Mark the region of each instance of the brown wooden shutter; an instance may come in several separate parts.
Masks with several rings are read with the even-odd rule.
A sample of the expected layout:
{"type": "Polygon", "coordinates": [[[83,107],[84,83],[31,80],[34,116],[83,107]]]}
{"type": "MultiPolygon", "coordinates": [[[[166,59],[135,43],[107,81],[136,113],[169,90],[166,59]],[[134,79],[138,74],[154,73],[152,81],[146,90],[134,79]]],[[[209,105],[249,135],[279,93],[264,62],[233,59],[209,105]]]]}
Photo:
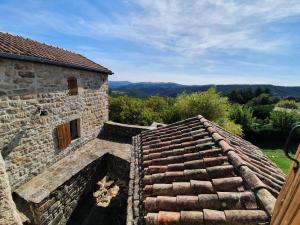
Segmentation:
{"type": "Polygon", "coordinates": [[[75,78],[72,78],[68,79],[68,85],[69,91],[69,95],[76,95],[78,94],[78,90],[77,79],[75,78]]]}
{"type": "Polygon", "coordinates": [[[58,142],[59,149],[65,149],[71,142],[70,125],[69,123],[65,123],[57,126],[58,142]]]}

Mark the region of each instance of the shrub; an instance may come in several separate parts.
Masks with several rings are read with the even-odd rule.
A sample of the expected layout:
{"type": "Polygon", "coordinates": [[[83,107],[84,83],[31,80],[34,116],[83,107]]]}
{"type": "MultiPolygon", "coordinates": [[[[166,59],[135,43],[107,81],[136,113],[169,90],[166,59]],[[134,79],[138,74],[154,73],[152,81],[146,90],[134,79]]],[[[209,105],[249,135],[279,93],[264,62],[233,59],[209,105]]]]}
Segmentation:
{"type": "Polygon", "coordinates": [[[230,120],[226,119],[221,123],[224,128],[234,134],[239,136],[243,136],[243,130],[241,125],[239,124],[237,124],[230,120]]]}
{"type": "Polygon", "coordinates": [[[253,128],[255,122],[255,118],[253,116],[253,111],[250,107],[238,105],[235,105],[231,108],[229,118],[235,122],[236,123],[241,125],[244,131],[245,130],[249,130],[253,128]]]}
{"type": "Polygon", "coordinates": [[[282,100],[292,100],[296,102],[299,102],[300,100],[300,98],[299,97],[289,96],[287,97],[286,97],[282,100]]]}
{"type": "Polygon", "coordinates": [[[178,114],[174,105],[175,101],[173,98],[162,97],[157,95],[155,96],[151,96],[145,100],[145,106],[150,109],[154,112],[158,113],[160,118],[154,121],[159,122],[170,123],[175,122],[179,120],[178,114]]]}
{"type": "Polygon", "coordinates": [[[179,113],[182,119],[192,117],[200,114],[209,120],[216,121],[227,118],[230,105],[226,97],[222,97],[218,94],[214,88],[210,88],[207,92],[198,92],[190,94],[191,95],[183,94],[179,95],[176,99],[175,106],[179,113]]]}
{"type": "Polygon", "coordinates": [[[154,112],[151,108],[145,107],[144,107],[141,112],[140,117],[139,125],[146,125],[144,126],[151,125],[155,120],[155,122],[159,122],[162,123],[163,121],[159,113],[155,111],[154,112]]]}
{"type": "Polygon", "coordinates": [[[252,107],[253,111],[253,116],[259,119],[262,119],[263,120],[269,117],[271,112],[274,110],[274,105],[270,104],[271,105],[257,105],[252,107]]]}
{"type": "MultiPolygon", "coordinates": [[[[118,96],[116,97],[110,97],[109,100],[109,114],[110,120],[117,122],[131,124],[146,125],[150,125],[146,123],[150,120],[145,120],[146,116],[142,116],[142,111],[143,113],[145,106],[144,108],[143,102],[142,100],[137,98],[125,96],[118,96]]],[[[147,116],[149,117],[149,112],[147,116]]]]}
{"type": "Polygon", "coordinates": [[[282,100],[280,101],[275,105],[282,108],[291,109],[298,109],[298,106],[295,100],[282,100]]]}
{"type": "Polygon", "coordinates": [[[183,119],[195,116],[200,114],[209,120],[214,121],[233,133],[240,136],[243,134],[241,126],[235,123],[229,119],[229,111],[231,106],[227,98],[219,95],[214,88],[210,88],[208,91],[199,93],[200,92],[190,94],[190,95],[185,94],[179,95],[176,99],[175,106],[182,120],[183,119]]]}
{"type": "Polygon", "coordinates": [[[258,87],[259,88],[254,89],[250,88],[245,88],[237,90],[234,90],[228,94],[229,100],[232,102],[241,104],[245,104],[251,100],[252,99],[264,93],[267,94],[271,95],[271,91],[269,90],[271,89],[258,87]]]}
{"type": "Polygon", "coordinates": [[[270,113],[270,124],[272,125],[273,129],[275,129],[279,130],[283,132],[288,132],[296,123],[300,121],[299,115],[294,111],[289,112],[285,111],[274,111],[270,113]]]}
{"type": "Polygon", "coordinates": [[[110,120],[117,122],[130,124],[145,125],[145,126],[150,125],[153,121],[159,122],[170,123],[175,122],[179,120],[177,112],[175,108],[173,99],[156,96],[152,96],[148,98],[144,99],[126,96],[110,96],[109,101],[109,114],[110,120]]]}
{"type": "Polygon", "coordinates": [[[250,101],[247,104],[251,106],[259,105],[263,105],[274,104],[278,102],[279,100],[278,98],[271,95],[271,94],[264,93],[254,98],[250,101]]]}

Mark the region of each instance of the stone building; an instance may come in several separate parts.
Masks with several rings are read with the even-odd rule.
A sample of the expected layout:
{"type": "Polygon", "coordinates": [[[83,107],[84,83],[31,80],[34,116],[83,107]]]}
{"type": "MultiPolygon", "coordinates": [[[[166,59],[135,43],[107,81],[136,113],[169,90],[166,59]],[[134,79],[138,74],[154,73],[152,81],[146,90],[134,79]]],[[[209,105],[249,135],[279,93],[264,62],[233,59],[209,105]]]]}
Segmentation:
{"type": "Polygon", "coordinates": [[[145,127],[108,122],[108,75],[113,73],[106,68],[78,54],[17,36],[0,32],[0,221],[0,225],[66,225],[145,225],[253,224],[269,224],[276,198],[284,182],[284,174],[257,147],[225,130],[201,116],[191,118],[169,125],[145,127]]]}
{"type": "MultiPolygon", "coordinates": [[[[100,154],[96,157],[95,152],[87,153],[86,144],[93,145],[92,141],[98,136],[104,124],[108,119],[108,75],[113,74],[110,70],[78,54],[62,49],[5,33],[0,33],[0,119],[1,179],[4,178],[0,185],[11,184],[3,191],[14,193],[15,200],[29,219],[38,224],[49,224],[51,220],[63,221],[57,217],[66,209],[56,210],[46,218],[39,210],[38,214],[35,210],[29,211],[35,207],[29,204],[37,204],[48,198],[51,188],[51,193],[67,181],[72,184],[71,177],[77,182],[79,178],[74,179],[74,175],[84,170],[85,175],[92,173],[95,166],[89,165],[100,158],[100,154]],[[85,154],[80,155],[80,149],[84,149],[85,154]],[[64,168],[56,166],[64,163],[64,168]],[[74,161],[69,162],[71,155],[74,161]],[[53,170],[50,176],[49,169],[53,170]]],[[[54,210],[56,201],[52,199],[52,203],[45,200],[54,210]]],[[[79,197],[81,192],[74,188],[69,187],[69,191],[77,192],[79,197]]],[[[107,152],[102,149],[101,156],[107,152]]],[[[6,196],[8,201],[12,196],[6,196]]],[[[85,181],[81,179],[82,185],[85,181]]],[[[45,212],[47,207],[43,206],[45,212]]],[[[73,209],[68,206],[69,211],[73,209]]],[[[56,204],[58,208],[61,204],[56,204]]],[[[62,217],[66,217],[66,212],[62,217]]],[[[1,211],[5,209],[1,207],[1,211]]]]}
{"type": "Polygon", "coordinates": [[[1,44],[0,49],[0,85],[1,127],[0,148],[5,161],[8,174],[12,188],[14,189],[42,171],[47,166],[60,159],[97,136],[104,122],[108,120],[108,100],[107,93],[108,89],[107,78],[111,71],[93,62],[78,54],[23,38],[3,33],[0,33],[1,44]]]}

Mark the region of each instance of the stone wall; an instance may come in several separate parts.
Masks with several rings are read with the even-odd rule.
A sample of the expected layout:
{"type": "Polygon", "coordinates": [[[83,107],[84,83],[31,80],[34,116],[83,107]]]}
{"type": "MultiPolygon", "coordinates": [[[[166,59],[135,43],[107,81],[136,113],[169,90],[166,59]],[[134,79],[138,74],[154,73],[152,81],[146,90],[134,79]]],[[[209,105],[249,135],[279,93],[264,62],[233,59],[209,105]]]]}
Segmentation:
{"type": "Polygon", "coordinates": [[[75,175],[52,193],[51,193],[49,197],[45,199],[41,202],[37,204],[33,203],[29,203],[32,215],[26,215],[34,221],[34,224],[41,225],[47,225],[66,224],[73,211],[76,207],[81,197],[91,193],[96,182],[102,178],[106,173],[106,163],[107,157],[102,157],[92,163],[75,175]]]}
{"type": "MultiPolygon", "coordinates": [[[[91,216],[95,220],[106,218],[110,215],[112,211],[117,211],[116,216],[121,218],[125,221],[121,224],[125,223],[126,217],[127,197],[129,173],[129,162],[110,154],[105,154],[85,167],[52,192],[41,201],[37,203],[24,201],[23,199],[16,195],[14,199],[17,204],[19,209],[31,222],[30,224],[42,225],[85,224],[95,224],[88,222],[91,216]],[[104,209],[95,215],[90,215],[94,210],[96,203],[93,197],[93,193],[100,187],[97,184],[103,177],[108,175],[115,179],[120,188],[120,194],[122,195],[119,200],[117,205],[109,208],[110,212],[108,216],[104,209]]],[[[110,220],[116,218],[108,218],[110,220]]],[[[98,221],[97,224],[101,224],[98,221]]]]}
{"type": "Polygon", "coordinates": [[[13,190],[20,185],[34,176],[42,172],[44,168],[56,161],[67,155],[98,135],[103,123],[108,120],[108,87],[106,74],[36,63],[6,59],[0,59],[0,149],[6,164],[6,168],[10,181],[13,190]],[[80,118],[80,126],[81,134],[80,138],[73,140],[69,146],[63,150],[58,150],[58,144],[56,127],[61,123],[80,118]],[[68,95],[68,85],[67,80],[70,76],[77,78],[79,89],[79,94],[72,96],[68,95]],[[46,116],[41,116],[39,109],[46,110],[49,114],[46,116]]]}
{"type": "Polygon", "coordinates": [[[20,218],[17,212],[15,204],[13,201],[11,194],[11,189],[9,184],[8,177],[6,173],[4,161],[1,155],[0,156],[0,224],[3,225],[21,225],[22,223],[20,218]]]}
{"type": "Polygon", "coordinates": [[[132,137],[137,135],[144,131],[152,129],[155,129],[155,127],[143,126],[133,125],[118,123],[110,121],[106,121],[108,122],[105,122],[101,135],[104,137],[114,137],[120,139],[126,139],[124,140],[131,143],[132,137]]]}
{"type": "MultiPolygon", "coordinates": [[[[125,160],[110,154],[107,154],[105,159],[102,160],[101,168],[102,175],[105,171],[106,172],[105,176],[109,181],[113,181],[115,185],[119,187],[119,190],[116,196],[111,199],[107,206],[97,206],[95,199],[92,193],[87,191],[81,196],[76,207],[68,221],[67,225],[76,225],[80,224],[91,225],[124,225],[126,221],[127,213],[128,184],[129,176],[129,162],[125,160]]],[[[103,199],[108,195],[112,194],[104,191],[101,195],[103,199]]],[[[99,185],[96,185],[97,188],[93,191],[99,191],[99,185]]],[[[100,190],[103,191],[103,186],[100,190]]],[[[100,172],[97,175],[101,174],[100,172]]]]}

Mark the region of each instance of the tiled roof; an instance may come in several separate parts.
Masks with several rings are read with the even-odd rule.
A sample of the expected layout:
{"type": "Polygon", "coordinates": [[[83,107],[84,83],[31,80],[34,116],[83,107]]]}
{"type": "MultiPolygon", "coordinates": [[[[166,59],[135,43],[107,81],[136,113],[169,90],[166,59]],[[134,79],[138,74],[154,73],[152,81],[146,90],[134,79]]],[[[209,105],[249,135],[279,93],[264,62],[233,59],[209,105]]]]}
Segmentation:
{"type": "Polygon", "coordinates": [[[129,216],[127,224],[165,225],[232,224],[268,224],[272,215],[274,204],[285,178],[283,173],[255,146],[223,129],[214,123],[206,120],[202,116],[198,116],[150,131],[145,132],[134,138],[134,147],[132,152],[131,175],[130,187],[128,212],[129,216]]]}
{"type": "Polygon", "coordinates": [[[0,32],[0,58],[13,58],[17,59],[50,64],[61,66],[65,66],[75,68],[87,70],[112,74],[110,70],[94,62],[79,54],[72,52],[59,48],[42,43],[21,37],[22,36],[16,36],[6,33],[0,32]]]}

